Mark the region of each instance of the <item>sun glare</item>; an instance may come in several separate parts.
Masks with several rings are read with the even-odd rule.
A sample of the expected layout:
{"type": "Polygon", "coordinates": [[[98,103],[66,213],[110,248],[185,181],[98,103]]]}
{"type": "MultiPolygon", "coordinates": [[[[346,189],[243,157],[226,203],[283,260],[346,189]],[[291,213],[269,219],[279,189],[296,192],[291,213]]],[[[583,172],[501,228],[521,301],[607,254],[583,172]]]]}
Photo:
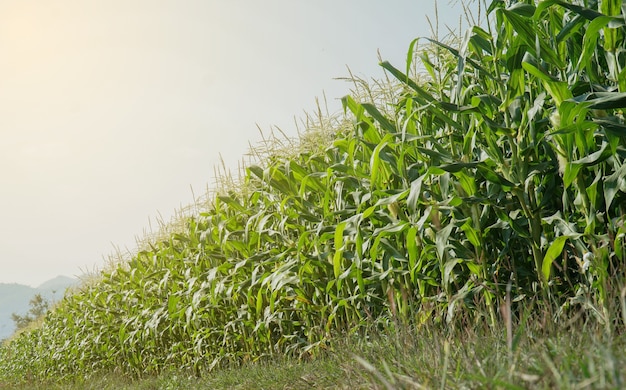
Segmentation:
{"type": "Polygon", "coordinates": [[[5,63],[9,66],[9,70],[24,70],[33,66],[37,66],[55,56],[58,52],[61,45],[64,28],[61,20],[55,19],[52,7],[44,7],[18,2],[12,7],[5,11],[0,24],[0,49],[2,50],[5,63]]]}

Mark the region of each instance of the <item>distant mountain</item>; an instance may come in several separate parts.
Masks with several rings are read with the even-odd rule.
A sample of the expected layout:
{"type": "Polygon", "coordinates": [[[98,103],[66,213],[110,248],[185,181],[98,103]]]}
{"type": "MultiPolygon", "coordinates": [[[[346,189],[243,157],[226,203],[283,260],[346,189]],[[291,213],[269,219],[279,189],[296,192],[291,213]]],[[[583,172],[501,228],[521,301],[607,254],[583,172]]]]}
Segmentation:
{"type": "Polygon", "coordinates": [[[14,313],[21,315],[27,314],[30,308],[29,303],[32,298],[37,294],[41,294],[44,298],[50,302],[55,302],[62,299],[67,288],[78,284],[79,280],[64,276],[58,276],[43,283],[36,288],[24,285],[14,283],[10,284],[6,283],[0,283],[0,340],[4,339],[12,335],[15,331],[15,327],[10,315],[14,313]]]}
{"type": "MultiPolygon", "coordinates": [[[[67,288],[76,284],[78,280],[65,276],[58,276],[45,282],[38,286],[36,290],[43,291],[47,291],[54,292],[59,291],[64,292],[67,288]]],[[[64,296],[62,293],[60,297],[64,296]]]]}

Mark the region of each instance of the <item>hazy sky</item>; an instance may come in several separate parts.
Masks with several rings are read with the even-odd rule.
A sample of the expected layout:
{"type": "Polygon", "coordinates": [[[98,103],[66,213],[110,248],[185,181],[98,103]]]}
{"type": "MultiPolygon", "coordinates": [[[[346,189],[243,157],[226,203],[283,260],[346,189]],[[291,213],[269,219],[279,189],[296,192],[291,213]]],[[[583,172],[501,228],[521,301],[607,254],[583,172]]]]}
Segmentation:
{"type": "MultiPolygon", "coordinates": [[[[257,125],[268,132],[273,125],[295,135],[294,120],[315,109],[315,98],[326,92],[331,112],[340,112],[339,98],[347,93],[351,85],[333,78],[348,76],[346,65],[361,78],[381,77],[376,53],[402,68],[410,41],[417,36],[430,36],[426,15],[434,19],[434,0],[99,0],[0,0],[0,282],[17,282],[35,286],[58,275],[76,276],[100,267],[115,247],[134,249],[136,239],[159,214],[168,221],[176,209],[193,202],[191,187],[198,197],[212,182],[220,153],[228,165],[233,167],[260,137],[257,125]]],[[[458,26],[462,8],[458,2],[439,1],[440,25],[458,26]]]]}

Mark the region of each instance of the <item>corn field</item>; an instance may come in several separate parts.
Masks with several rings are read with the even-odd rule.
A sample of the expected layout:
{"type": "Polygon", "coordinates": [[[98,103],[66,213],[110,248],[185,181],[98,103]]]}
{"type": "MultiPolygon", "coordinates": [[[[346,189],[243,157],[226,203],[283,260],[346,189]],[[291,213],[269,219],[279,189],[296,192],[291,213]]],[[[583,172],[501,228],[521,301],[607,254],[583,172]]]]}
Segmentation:
{"type": "Polygon", "coordinates": [[[345,116],[334,123],[333,132],[293,154],[267,153],[258,163],[247,166],[237,186],[214,195],[208,208],[186,219],[179,231],[145,244],[145,248],[101,275],[98,281],[67,295],[38,328],[15,337],[0,349],[0,380],[13,381],[58,379],[109,371],[137,377],[170,369],[189,369],[198,373],[278,355],[310,358],[323,351],[327,340],[342,334],[401,323],[417,327],[430,320],[453,327],[459,319],[497,323],[500,305],[509,290],[514,304],[529,302],[556,308],[553,315],[578,308],[593,308],[594,318],[609,329],[625,326],[608,318],[615,307],[614,293],[625,286],[626,236],[626,5],[619,0],[543,1],[494,1],[484,7],[488,22],[472,28],[452,42],[421,38],[410,43],[405,67],[381,62],[390,81],[377,90],[360,83],[360,92],[342,98],[345,116]]]}

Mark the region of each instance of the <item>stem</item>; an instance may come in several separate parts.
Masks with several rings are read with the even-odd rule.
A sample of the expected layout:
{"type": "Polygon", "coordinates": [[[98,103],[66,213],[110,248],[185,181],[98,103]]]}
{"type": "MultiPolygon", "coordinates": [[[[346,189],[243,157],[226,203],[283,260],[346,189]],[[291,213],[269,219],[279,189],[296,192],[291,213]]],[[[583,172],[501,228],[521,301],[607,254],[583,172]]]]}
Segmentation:
{"type": "MultiPolygon", "coordinates": [[[[517,188],[513,190],[520,203],[524,214],[530,223],[529,229],[531,236],[531,247],[536,273],[541,282],[545,297],[547,298],[549,294],[548,285],[548,281],[544,276],[542,271],[543,259],[543,254],[541,248],[541,234],[542,230],[541,223],[541,218],[538,211],[536,212],[531,211],[524,196],[524,192],[517,188]]],[[[528,203],[535,204],[535,196],[534,191],[528,194],[529,199],[528,203]]]]}

